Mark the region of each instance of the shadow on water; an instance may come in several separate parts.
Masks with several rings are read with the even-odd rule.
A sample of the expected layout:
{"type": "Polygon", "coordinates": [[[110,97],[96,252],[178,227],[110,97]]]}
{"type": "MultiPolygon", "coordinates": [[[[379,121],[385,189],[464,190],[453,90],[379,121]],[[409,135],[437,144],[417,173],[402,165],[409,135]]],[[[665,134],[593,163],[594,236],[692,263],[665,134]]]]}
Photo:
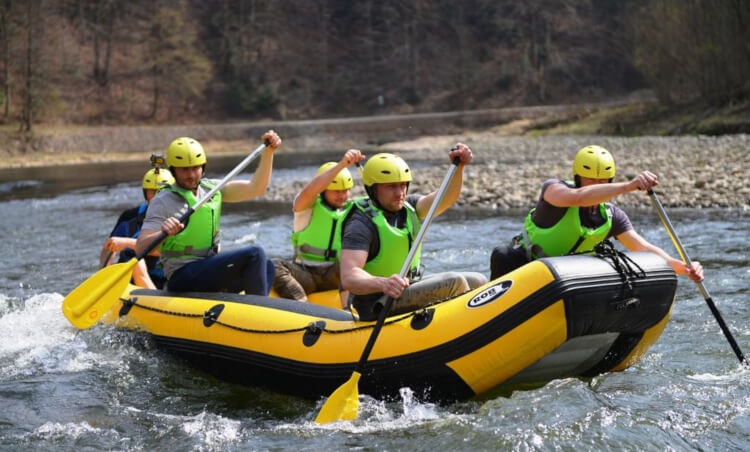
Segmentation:
{"type": "MultiPolygon", "coordinates": [[[[104,162],[92,162],[39,167],[1,168],[0,173],[0,201],[53,197],[72,190],[97,186],[106,186],[126,182],[139,181],[150,166],[147,157],[144,153],[144,161],[104,162]]],[[[287,153],[279,152],[274,155],[274,168],[281,169],[315,165],[322,161],[340,158],[341,151],[321,151],[302,153],[287,153]]],[[[225,154],[210,157],[207,171],[211,171],[213,177],[221,178],[245,158],[245,154],[225,154]]],[[[252,164],[247,171],[253,171],[256,164],[252,164]]]]}

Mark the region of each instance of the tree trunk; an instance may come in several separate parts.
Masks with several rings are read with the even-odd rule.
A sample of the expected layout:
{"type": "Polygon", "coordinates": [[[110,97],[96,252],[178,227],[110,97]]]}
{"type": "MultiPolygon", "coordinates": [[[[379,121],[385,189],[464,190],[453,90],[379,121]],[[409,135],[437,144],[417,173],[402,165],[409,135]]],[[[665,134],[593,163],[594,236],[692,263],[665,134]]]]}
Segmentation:
{"type": "Polygon", "coordinates": [[[33,86],[32,82],[34,65],[33,64],[33,53],[34,35],[32,32],[34,22],[32,16],[32,12],[36,9],[32,7],[33,0],[29,0],[27,4],[26,14],[27,22],[26,48],[25,69],[25,89],[20,128],[22,132],[32,132],[33,114],[33,97],[32,90],[33,86]]]}
{"type": "Polygon", "coordinates": [[[329,63],[329,29],[330,13],[328,9],[328,4],[327,0],[323,0],[319,2],[319,18],[320,52],[319,77],[322,82],[325,96],[327,100],[330,96],[329,63]]]}
{"type": "Polygon", "coordinates": [[[155,67],[153,71],[153,80],[152,103],[152,108],[148,118],[153,119],[156,117],[158,107],[160,90],[159,92],[159,82],[160,78],[158,73],[159,71],[158,67],[155,67]]]}
{"type": "Polygon", "coordinates": [[[421,92],[419,72],[420,67],[419,56],[419,50],[417,46],[418,38],[419,21],[422,13],[422,5],[421,1],[414,1],[414,10],[407,22],[405,35],[408,59],[408,84],[411,92],[415,100],[421,98],[421,92]]]}
{"type": "Polygon", "coordinates": [[[3,53],[3,62],[2,87],[4,105],[3,108],[3,116],[6,120],[10,118],[11,110],[11,82],[10,65],[11,51],[10,39],[11,35],[9,27],[10,23],[9,17],[11,5],[11,0],[4,0],[0,7],[0,39],[2,39],[3,53]]]}
{"type": "Polygon", "coordinates": [[[113,39],[115,7],[112,1],[104,1],[98,5],[94,27],[94,63],[93,78],[99,86],[105,87],[108,83],[108,73],[110,64],[112,43],[113,39]],[[102,62],[100,41],[104,41],[104,56],[102,62]]]}

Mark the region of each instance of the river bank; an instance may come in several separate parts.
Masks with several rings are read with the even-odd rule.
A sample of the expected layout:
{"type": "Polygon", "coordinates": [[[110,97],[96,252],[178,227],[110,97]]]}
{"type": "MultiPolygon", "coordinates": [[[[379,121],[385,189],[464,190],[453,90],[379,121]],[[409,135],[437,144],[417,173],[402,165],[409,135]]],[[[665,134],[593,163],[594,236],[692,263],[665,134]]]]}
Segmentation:
{"type": "MultiPolygon", "coordinates": [[[[380,152],[392,152],[402,155],[414,168],[415,179],[411,187],[412,192],[425,193],[438,188],[448,167],[447,152],[458,140],[467,144],[474,150],[475,161],[464,170],[464,189],[458,206],[497,209],[528,208],[534,204],[543,181],[549,178],[570,178],[573,155],[583,146],[597,144],[609,149],[616,158],[618,181],[630,179],[643,169],[659,174],[661,184],[656,190],[665,205],[673,207],[750,209],[750,134],[621,137],[573,133],[577,126],[569,124],[573,129],[551,129],[551,134],[529,136],[530,131],[563,116],[575,115],[589,119],[633,106],[625,101],[622,108],[613,103],[540,108],[532,107],[462,112],[321,120],[147,127],[82,128],[38,137],[33,150],[20,152],[7,145],[0,163],[0,181],[23,181],[24,168],[52,167],[71,165],[61,177],[77,172],[76,165],[98,163],[97,171],[111,184],[133,180],[133,170],[120,172],[119,167],[141,161],[146,165],[150,152],[165,152],[161,147],[175,136],[193,136],[202,142],[209,156],[241,157],[257,146],[257,137],[272,127],[279,132],[284,142],[277,158],[288,161],[303,158],[311,164],[349,148],[359,148],[368,156],[380,152]]],[[[264,200],[290,202],[303,183],[275,177],[264,200]]],[[[626,207],[650,207],[649,199],[646,195],[629,194],[617,198],[617,204],[626,207]]],[[[33,172],[32,178],[44,178],[33,172]]]]}
{"type": "MultiPolygon", "coordinates": [[[[544,136],[540,137],[501,136],[489,131],[425,137],[407,141],[390,143],[363,149],[368,156],[376,152],[392,152],[400,155],[413,166],[414,180],[409,190],[416,193],[425,193],[438,188],[449,166],[447,151],[457,142],[464,142],[472,148],[476,160],[464,170],[464,189],[457,205],[491,209],[526,208],[532,206],[538,196],[541,184],[548,178],[570,178],[573,157],[579,148],[591,144],[597,144],[610,150],[615,157],[618,181],[630,179],[643,170],[649,170],[659,175],[660,183],[656,190],[664,206],[699,208],[725,208],[750,209],[750,135],[659,137],[544,136]]],[[[274,200],[290,200],[299,187],[286,185],[281,181],[274,180],[267,197],[274,200]]],[[[650,199],[645,194],[631,193],[617,198],[617,204],[624,207],[650,207],[650,199]]]]}
{"type": "MultiPolygon", "coordinates": [[[[409,140],[377,144],[338,139],[309,146],[297,139],[286,139],[276,156],[277,166],[309,165],[335,158],[348,148],[360,148],[368,157],[382,151],[400,154],[412,167],[414,178],[410,188],[412,193],[426,193],[438,188],[449,167],[447,152],[457,142],[464,142],[473,149],[475,160],[464,170],[464,188],[457,206],[487,210],[510,209],[526,209],[532,206],[538,196],[541,184],[548,178],[570,178],[572,161],[577,150],[591,143],[610,149],[616,159],[617,181],[628,180],[644,169],[659,174],[660,184],[656,190],[663,204],[670,207],[739,209],[745,211],[750,210],[750,135],[655,137],[553,136],[532,137],[499,135],[490,130],[443,135],[423,136],[409,140]]],[[[99,155],[86,154],[75,162],[53,155],[46,155],[47,164],[21,168],[0,168],[1,191],[12,196],[15,190],[26,190],[39,184],[57,184],[78,183],[77,187],[125,182],[138,179],[148,164],[146,152],[99,155]]],[[[211,161],[212,156],[234,165],[257,145],[256,141],[240,140],[231,142],[203,142],[211,161]]],[[[262,200],[290,203],[305,182],[275,176],[262,200]]],[[[619,196],[615,201],[622,207],[650,207],[649,197],[638,192],[619,196]]],[[[363,194],[361,187],[356,185],[353,194],[363,194]]]]}

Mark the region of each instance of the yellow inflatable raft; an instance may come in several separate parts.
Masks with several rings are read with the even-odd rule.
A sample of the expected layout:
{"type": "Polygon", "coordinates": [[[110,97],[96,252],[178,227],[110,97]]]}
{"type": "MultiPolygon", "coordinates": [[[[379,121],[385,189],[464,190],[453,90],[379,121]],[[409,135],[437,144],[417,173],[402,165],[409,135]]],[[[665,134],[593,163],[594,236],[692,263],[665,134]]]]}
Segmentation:
{"type": "MultiPolygon", "coordinates": [[[[438,301],[414,312],[389,317],[378,337],[359,382],[360,392],[377,397],[396,396],[401,387],[409,387],[426,400],[463,400],[505,385],[540,383],[568,376],[589,376],[623,369],[636,362],[657,339],[668,321],[678,280],[668,264],[652,253],[619,253],[607,256],[566,256],[539,260],[453,299],[438,301]]],[[[155,342],[197,366],[230,381],[266,387],[284,393],[315,398],[325,396],[349,379],[376,322],[360,322],[351,312],[320,305],[270,297],[209,293],[173,293],[129,287],[104,320],[123,328],[151,333],[155,342]]]]}

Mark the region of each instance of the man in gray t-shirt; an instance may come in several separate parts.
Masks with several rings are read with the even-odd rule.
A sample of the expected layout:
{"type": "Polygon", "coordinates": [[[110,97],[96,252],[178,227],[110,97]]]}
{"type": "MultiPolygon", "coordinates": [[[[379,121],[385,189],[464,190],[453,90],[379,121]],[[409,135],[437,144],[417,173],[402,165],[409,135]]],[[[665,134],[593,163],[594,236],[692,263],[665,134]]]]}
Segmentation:
{"type": "Polygon", "coordinates": [[[225,202],[236,202],[245,201],[264,194],[270,180],[274,153],[282,143],[275,131],[268,131],[261,138],[267,147],[262,151],[259,164],[250,180],[231,180],[208,201],[193,212],[186,224],[181,224],[178,218],[216,186],[216,182],[204,179],[206,159],[205,151],[197,140],[187,137],[174,139],[167,152],[167,164],[175,179],[175,183],[159,192],[149,205],[136,246],[136,252],[140,253],[155,240],[162,231],[168,236],[160,245],[160,252],[167,280],[166,288],[171,291],[186,292],[228,292],[267,295],[274,277],[274,267],[260,246],[250,246],[219,253],[220,235],[219,229],[221,204],[225,202]]]}
{"type": "MultiPolygon", "coordinates": [[[[392,154],[382,153],[371,157],[365,165],[362,176],[368,197],[355,205],[343,225],[341,259],[341,281],[343,289],[350,291],[349,300],[357,311],[361,320],[376,320],[383,305],[383,295],[395,299],[389,314],[413,311],[430,303],[456,296],[486,283],[486,276],[473,272],[442,272],[423,277],[417,274],[410,274],[403,277],[399,273],[409,253],[412,242],[418,233],[419,222],[425,218],[433,202],[436,202],[437,191],[424,195],[407,195],[408,185],[411,180],[411,170],[401,158],[392,154]]],[[[459,158],[458,168],[435,212],[438,216],[457,200],[461,190],[463,167],[472,160],[472,152],[466,144],[459,143],[449,152],[449,161],[459,158]]]]}

